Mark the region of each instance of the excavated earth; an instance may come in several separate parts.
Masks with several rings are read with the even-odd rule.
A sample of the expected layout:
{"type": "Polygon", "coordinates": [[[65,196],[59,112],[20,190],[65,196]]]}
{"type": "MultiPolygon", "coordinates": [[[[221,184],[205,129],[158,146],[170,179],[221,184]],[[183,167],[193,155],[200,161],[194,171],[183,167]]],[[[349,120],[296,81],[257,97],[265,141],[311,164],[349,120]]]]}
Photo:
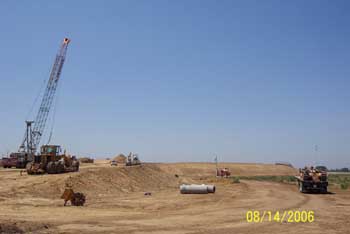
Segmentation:
{"type": "MultiPolygon", "coordinates": [[[[110,166],[107,161],[98,160],[94,163],[82,165],[80,172],[55,175],[42,175],[32,176],[22,173],[17,169],[0,169],[0,233],[128,233],[157,233],[162,234],[189,233],[193,234],[206,233],[309,233],[350,233],[348,225],[350,218],[350,190],[340,190],[337,186],[330,186],[330,194],[299,194],[296,184],[242,180],[238,183],[231,183],[231,179],[219,179],[214,176],[215,170],[215,164],[209,163],[199,163],[145,164],[141,166],[127,167],[119,167],[110,166]],[[280,223],[274,222],[250,223],[246,222],[246,213],[250,210],[268,211],[311,210],[315,212],[315,221],[311,223],[280,223]],[[178,188],[181,183],[206,183],[215,184],[217,189],[215,194],[181,195],[178,188]],[[75,192],[82,192],[87,196],[87,201],[84,207],[63,206],[63,202],[60,197],[64,190],[66,184],[72,185],[75,192]],[[144,192],[150,192],[152,196],[145,196],[144,192]]],[[[264,164],[240,164],[229,163],[219,165],[229,168],[234,175],[244,176],[267,175],[296,175],[296,170],[289,167],[264,164]]]]}

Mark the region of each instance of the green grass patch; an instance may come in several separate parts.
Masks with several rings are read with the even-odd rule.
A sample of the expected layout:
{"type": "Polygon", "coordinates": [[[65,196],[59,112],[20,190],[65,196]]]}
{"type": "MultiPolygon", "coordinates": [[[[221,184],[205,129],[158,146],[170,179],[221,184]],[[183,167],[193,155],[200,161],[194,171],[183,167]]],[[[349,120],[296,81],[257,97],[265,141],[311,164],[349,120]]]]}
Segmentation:
{"type": "Polygon", "coordinates": [[[350,174],[331,174],[328,176],[328,180],[331,184],[332,183],[340,184],[346,182],[350,183],[350,174]]]}
{"type": "Polygon", "coordinates": [[[330,174],[328,177],[328,179],[329,183],[333,184],[337,184],[341,186],[339,187],[344,190],[347,190],[349,188],[350,184],[350,174],[330,174]]]}
{"type": "Polygon", "coordinates": [[[345,182],[340,184],[341,189],[346,190],[349,188],[349,183],[345,182]]]}
{"type": "Polygon", "coordinates": [[[240,183],[240,177],[233,177],[232,179],[232,183],[240,183]]]}

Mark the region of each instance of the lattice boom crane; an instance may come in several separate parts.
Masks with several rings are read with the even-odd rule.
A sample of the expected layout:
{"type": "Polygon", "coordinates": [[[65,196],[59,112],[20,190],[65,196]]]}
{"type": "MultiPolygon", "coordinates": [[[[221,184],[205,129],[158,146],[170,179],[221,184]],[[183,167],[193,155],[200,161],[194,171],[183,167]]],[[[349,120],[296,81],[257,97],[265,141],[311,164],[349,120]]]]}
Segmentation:
{"type": "Polygon", "coordinates": [[[52,68],[51,72],[39,110],[36,116],[35,121],[26,121],[27,125],[27,128],[24,139],[20,147],[19,151],[24,152],[31,153],[35,153],[38,148],[42,136],[44,132],[46,123],[48,118],[58,84],[62,69],[66,56],[67,49],[71,39],[64,38],[59,50],[58,54],[56,56],[54,64],[52,68]],[[32,124],[34,125],[32,128],[32,124]]]}

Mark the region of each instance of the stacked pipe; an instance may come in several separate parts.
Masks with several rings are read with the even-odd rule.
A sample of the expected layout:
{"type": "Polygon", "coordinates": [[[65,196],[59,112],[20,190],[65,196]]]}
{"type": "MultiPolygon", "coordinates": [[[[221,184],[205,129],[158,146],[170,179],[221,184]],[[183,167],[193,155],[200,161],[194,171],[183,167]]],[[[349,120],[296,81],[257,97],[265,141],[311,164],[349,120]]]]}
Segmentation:
{"type": "Polygon", "coordinates": [[[194,184],[188,185],[184,184],[180,186],[180,193],[183,194],[202,194],[215,193],[215,189],[216,190],[214,185],[206,185],[204,184],[200,185],[194,184]]]}

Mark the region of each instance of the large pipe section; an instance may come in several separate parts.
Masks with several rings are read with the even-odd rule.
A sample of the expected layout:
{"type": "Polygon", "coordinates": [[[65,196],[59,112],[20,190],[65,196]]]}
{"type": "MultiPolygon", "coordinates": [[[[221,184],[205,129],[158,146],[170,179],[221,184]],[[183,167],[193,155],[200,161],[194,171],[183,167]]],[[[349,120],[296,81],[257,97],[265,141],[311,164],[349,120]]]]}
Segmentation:
{"type": "Polygon", "coordinates": [[[188,185],[184,184],[180,186],[180,193],[183,194],[202,194],[215,193],[215,186],[213,185],[206,185],[204,184],[200,185],[194,184],[188,185]]]}

